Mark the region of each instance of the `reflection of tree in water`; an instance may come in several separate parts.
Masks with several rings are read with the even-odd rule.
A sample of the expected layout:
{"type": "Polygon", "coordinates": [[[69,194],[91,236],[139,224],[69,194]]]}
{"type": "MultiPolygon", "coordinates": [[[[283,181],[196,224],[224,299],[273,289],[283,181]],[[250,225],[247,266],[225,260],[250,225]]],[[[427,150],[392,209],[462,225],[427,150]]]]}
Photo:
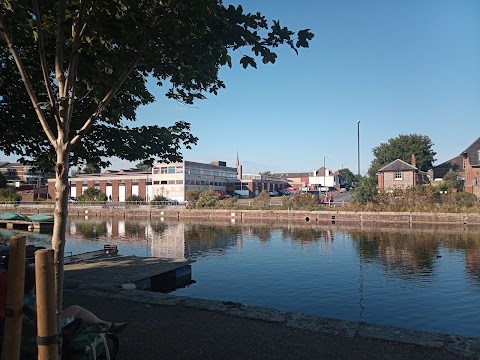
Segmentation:
{"type": "Polygon", "coordinates": [[[107,225],[106,220],[102,222],[89,223],[85,222],[77,223],[75,224],[76,232],[85,238],[97,238],[106,234],[107,232],[107,225]]]}
{"type": "Polygon", "coordinates": [[[215,250],[217,252],[222,252],[229,247],[237,245],[237,235],[241,233],[240,227],[197,224],[189,224],[185,229],[185,244],[188,248],[190,254],[211,250],[215,250]]]}
{"type": "Polygon", "coordinates": [[[141,234],[145,234],[146,224],[144,224],[137,222],[127,222],[126,220],[125,225],[125,234],[131,236],[137,236],[141,234]]]}
{"type": "Polygon", "coordinates": [[[467,275],[480,287],[480,242],[478,239],[478,234],[466,233],[462,233],[460,234],[450,234],[442,241],[447,249],[450,251],[454,251],[463,250],[465,255],[465,259],[467,275]]]}
{"type": "Polygon", "coordinates": [[[298,242],[302,244],[321,241],[321,239],[333,241],[333,234],[331,230],[322,229],[314,228],[282,228],[282,238],[291,238],[291,242],[298,242]]]}
{"type": "Polygon", "coordinates": [[[433,274],[433,268],[437,258],[439,242],[432,237],[432,234],[418,233],[397,233],[375,232],[368,232],[350,231],[350,235],[363,262],[375,262],[382,263],[386,269],[407,277],[420,274],[429,276],[433,274]]]}
{"type": "Polygon", "coordinates": [[[151,228],[153,233],[157,235],[160,235],[164,233],[167,228],[167,225],[163,222],[156,222],[151,224],[151,228]]]}
{"type": "Polygon", "coordinates": [[[255,236],[258,237],[259,240],[266,242],[271,240],[271,228],[263,227],[250,227],[250,233],[255,236]]]}

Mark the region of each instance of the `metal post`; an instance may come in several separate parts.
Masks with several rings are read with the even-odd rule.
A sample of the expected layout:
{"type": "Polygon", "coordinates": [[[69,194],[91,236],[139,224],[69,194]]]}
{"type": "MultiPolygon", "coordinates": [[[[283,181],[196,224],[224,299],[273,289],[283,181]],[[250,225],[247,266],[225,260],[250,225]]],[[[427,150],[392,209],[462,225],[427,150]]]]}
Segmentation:
{"type": "Polygon", "coordinates": [[[358,120],[357,123],[357,148],[358,160],[357,158],[358,166],[358,176],[360,176],[360,134],[359,128],[360,130],[360,120],[358,120]]]}

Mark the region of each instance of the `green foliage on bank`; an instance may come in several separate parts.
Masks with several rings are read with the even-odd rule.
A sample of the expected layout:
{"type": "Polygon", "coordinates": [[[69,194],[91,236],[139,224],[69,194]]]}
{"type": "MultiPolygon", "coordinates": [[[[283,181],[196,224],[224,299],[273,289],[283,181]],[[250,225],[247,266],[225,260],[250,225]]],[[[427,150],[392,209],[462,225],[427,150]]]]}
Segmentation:
{"type": "Polygon", "coordinates": [[[78,203],[99,203],[106,202],[107,200],[107,196],[99,189],[92,187],[85,190],[82,195],[78,196],[76,200],[77,200],[78,203]]]}
{"type": "Polygon", "coordinates": [[[9,186],[5,187],[7,188],[1,188],[0,191],[0,202],[7,203],[15,203],[20,201],[21,200],[21,196],[20,195],[16,193],[15,189],[9,186]]]}

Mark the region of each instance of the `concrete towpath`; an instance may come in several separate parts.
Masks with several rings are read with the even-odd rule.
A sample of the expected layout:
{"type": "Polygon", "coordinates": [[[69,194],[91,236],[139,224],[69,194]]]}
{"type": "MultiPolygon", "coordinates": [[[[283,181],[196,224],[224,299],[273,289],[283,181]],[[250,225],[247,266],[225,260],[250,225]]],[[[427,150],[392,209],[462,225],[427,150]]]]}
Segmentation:
{"type": "Polygon", "coordinates": [[[89,309],[105,320],[129,323],[125,331],[119,334],[120,344],[118,359],[284,359],[374,360],[378,359],[443,360],[480,359],[480,339],[428,333],[316,317],[233,303],[187,298],[136,290],[84,287],[80,286],[65,290],[64,306],[76,304],[89,309]]]}

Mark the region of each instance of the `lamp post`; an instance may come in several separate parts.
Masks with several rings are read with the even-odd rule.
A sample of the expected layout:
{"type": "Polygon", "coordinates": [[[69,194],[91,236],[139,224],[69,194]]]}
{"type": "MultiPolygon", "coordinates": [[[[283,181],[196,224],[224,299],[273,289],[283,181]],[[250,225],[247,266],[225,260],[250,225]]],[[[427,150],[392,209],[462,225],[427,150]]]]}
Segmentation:
{"type": "MultiPolygon", "coordinates": [[[[328,158],[331,156],[324,156],[324,165],[323,163],[324,167],[323,165],[324,169],[324,180],[322,185],[324,186],[322,187],[326,187],[326,161],[325,163],[326,158],[328,158]]],[[[328,191],[327,189],[326,192],[328,191]]]]}
{"type": "Polygon", "coordinates": [[[357,123],[357,148],[358,160],[357,158],[358,166],[358,176],[360,176],[360,129],[360,120],[358,120],[357,123]]]}

